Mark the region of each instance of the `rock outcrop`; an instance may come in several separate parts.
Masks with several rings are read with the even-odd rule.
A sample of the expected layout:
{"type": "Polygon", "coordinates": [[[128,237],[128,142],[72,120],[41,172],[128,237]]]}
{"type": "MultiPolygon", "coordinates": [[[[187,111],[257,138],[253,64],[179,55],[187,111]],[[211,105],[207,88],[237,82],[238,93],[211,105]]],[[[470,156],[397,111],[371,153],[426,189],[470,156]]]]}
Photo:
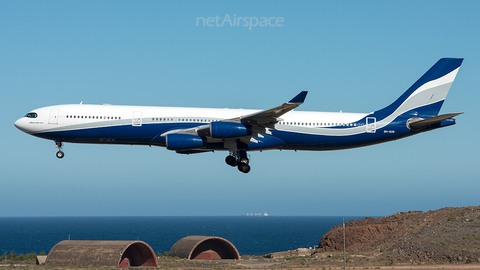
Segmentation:
{"type": "MultiPolygon", "coordinates": [[[[480,262],[480,207],[464,207],[460,208],[445,208],[430,212],[412,211],[405,213],[397,213],[393,215],[379,218],[369,218],[347,222],[345,228],[346,239],[345,243],[347,252],[351,254],[376,253],[386,254],[393,262],[459,262],[463,263],[480,262]]],[[[340,225],[333,228],[323,236],[315,253],[343,251],[343,227],[340,225]]]]}
{"type": "MultiPolygon", "coordinates": [[[[367,218],[366,220],[358,222],[353,222],[347,223],[345,230],[345,243],[349,250],[354,249],[362,245],[376,240],[383,237],[390,232],[397,228],[398,223],[390,220],[384,220],[379,225],[377,220],[373,218],[367,218]]],[[[318,247],[317,251],[322,252],[328,251],[330,252],[343,250],[343,230],[342,226],[336,226],[324,235],[318,247]]]]}

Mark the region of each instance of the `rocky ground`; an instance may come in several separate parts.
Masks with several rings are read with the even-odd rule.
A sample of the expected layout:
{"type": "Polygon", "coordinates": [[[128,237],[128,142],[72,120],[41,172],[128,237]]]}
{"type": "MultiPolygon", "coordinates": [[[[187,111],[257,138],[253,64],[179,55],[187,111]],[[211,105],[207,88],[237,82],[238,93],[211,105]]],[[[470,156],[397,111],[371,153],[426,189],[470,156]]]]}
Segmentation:
{"type": "MultiPolygon", "coordinates": [[[[351,221],[345,224],[345,238],[347,267],[369,267],[392,266],[435,265],[444,267],[448,265],[470,264],[480,269],[480,206],[473,207],[451,208],[445,208],[430,212],[411,211],[407,213],[398,213],[380,218],[368,218],[361,220],[351,221]]],[[[343,227],[340,225],[333,228],[322,237],[317,250],[312,251],[310,256],[297,255],[282,263],[276,267],[342,267],[344,262],[343,251],[343,227]]],[[[265,257],[275,258],[279,256],[270,254],[265,257]]]]}

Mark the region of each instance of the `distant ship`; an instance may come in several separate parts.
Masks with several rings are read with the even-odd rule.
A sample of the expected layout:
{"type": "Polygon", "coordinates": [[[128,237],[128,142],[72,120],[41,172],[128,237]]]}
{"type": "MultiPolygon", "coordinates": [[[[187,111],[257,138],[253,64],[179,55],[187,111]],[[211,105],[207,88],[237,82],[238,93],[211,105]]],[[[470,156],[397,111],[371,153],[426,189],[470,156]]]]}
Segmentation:
{"type": "Polygon", "coordinates": [[[248,213],[241,216],[256,217],[265,217],[269,216],[268,213],[248,213]]]}

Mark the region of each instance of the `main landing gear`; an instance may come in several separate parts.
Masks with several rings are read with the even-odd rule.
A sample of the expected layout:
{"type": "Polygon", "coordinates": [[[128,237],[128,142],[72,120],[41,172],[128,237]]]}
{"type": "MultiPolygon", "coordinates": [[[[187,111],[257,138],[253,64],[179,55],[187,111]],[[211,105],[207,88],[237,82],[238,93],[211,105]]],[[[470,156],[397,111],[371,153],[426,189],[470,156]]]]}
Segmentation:
{"type": "Polygon", "coordinates": [[[56,157],[60,159],[62,159],[64,156],[64,152],[62,150],[63,143],[60,141],[55,141],[56,147],[59,149],[57,153],[56,152],[56,157]]]}
{"type": "Polygon", "coordinates": [[[237,167],[240,172],[247,173],[250,171],[249,160],[247,156],[246,151],[236,151],[238,152],[233,152],[228,156],[227,156],[225,160],[227,164],[233,167],[237,167]]]}

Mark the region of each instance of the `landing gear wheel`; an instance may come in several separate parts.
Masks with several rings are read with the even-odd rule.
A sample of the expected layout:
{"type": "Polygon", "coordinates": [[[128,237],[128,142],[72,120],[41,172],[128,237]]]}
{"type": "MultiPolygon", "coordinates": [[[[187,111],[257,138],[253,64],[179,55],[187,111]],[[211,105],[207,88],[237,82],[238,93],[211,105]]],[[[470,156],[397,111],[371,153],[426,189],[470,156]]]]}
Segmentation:
{"type": "Polygon", "coordinates": [[[249,165],[245,164],[240,164],[238,165],[238,169],[240,172],[247,173],[251,170],[249,169],[251,169],[249,165]]]}
{"type": "Polygon", "coordinates": [[[56,154],[56,157],[60,159],[62,159],[64,156],[64,152],[60,151],[59,150],[56,154]]]}
{"type": "Polygon", "coordinates": [[[56,157],[60,159],[62,159],[64,156],[64,154],[62,150],[63,143],[60,141],[55,141],[55,144],[58,149],[58,152],[56,153],[56,157]]]}
{"type": "Polygon", "coordinates": [[[241,157],[243,158],[239,158],[238,164],[239,163],[244,165],[248,165],[249,163],[249,159],[245,157],[241,157]]]}
{"type": "Polygon", "coordinates": [[[227,156],[225,160],[227,164],[233,167],[237,166],[237,161],[235,157],[230,155],[228,156],[227,156]]]}

